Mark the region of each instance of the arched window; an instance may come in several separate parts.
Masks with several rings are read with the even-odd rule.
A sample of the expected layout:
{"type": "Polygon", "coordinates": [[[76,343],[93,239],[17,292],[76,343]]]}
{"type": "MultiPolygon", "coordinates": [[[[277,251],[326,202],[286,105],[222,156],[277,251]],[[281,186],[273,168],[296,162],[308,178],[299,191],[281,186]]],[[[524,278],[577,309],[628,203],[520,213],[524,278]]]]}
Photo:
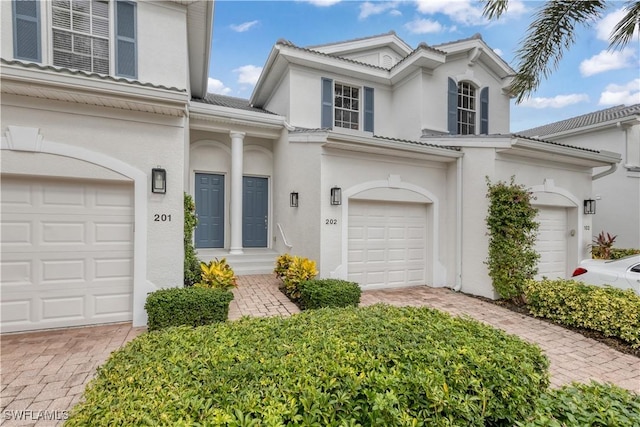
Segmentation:
{"type": "Polygon", "coordinates": [[[457,134],[462,135],[474,135],[476,127],[476,111],[477,107],[476,98],[476,89],[471,83],[462,81],[458,84],[457,101],[457,134]]]}

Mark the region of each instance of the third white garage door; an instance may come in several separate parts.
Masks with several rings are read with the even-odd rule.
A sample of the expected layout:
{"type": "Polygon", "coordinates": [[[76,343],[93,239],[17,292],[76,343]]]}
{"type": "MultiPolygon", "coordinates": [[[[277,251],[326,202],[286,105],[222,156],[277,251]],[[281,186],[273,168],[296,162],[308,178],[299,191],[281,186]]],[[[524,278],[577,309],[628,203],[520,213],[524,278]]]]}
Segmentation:
{"type": "Polygon", "coordinates": [[[108,183],[74,180],[58,180],[47,178],[22,178],[2,176],[2,224],[1,300],[2,332],[21,331],[132,320],[133,261],[133,186],[126,183],[108,183]]]}
{"type": "Polygon", "coordinates": [[[427,232],[427,204],[351,200],[349,208],[348,243],[348,279],[360,284],[363,289],[371,289],[420,285],[425,285],[427,276],[427,244],[429,240],[427,232]]]}
{"type": "Polygon", "coordinates": [[[538,208],[538,215],[537,220],[540,224],[536,243],[536,250],[540,256],[538,263],[538,273],[537,278],[539,279],[545,276],[550,279],[565,278],[567,273],[567,209],[563,207],[553,207],[543,206],[538,208]]]}

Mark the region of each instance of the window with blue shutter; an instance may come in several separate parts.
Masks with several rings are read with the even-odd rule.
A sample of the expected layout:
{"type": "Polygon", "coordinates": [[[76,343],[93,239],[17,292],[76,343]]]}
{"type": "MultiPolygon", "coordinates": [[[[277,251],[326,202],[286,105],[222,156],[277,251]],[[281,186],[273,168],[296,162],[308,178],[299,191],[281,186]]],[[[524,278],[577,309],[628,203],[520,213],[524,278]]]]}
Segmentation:
{"type": "Polygon", "coordinates": [[[489,98],[488,87],[484,87],[480,92],[480,134],[489,134],[489,118],[488,120],[489,112],[489,98]]]}
{"type": "Polygon", "coordinates": [[[448,92],[447,115],[447,126],[449,134],[453,135],[457,134],[457,119],[458,97],[458,85],[452,78],[448,78],[448,92]]]}
{"type": "Polygon", "coordinates": [[[321,118],[321,127],[327,129],[333,129],[333,84],[332,79],[322,78],[322,95],[321,118]]]}
{"type": "Polygon", "coordinates": [[[22,60],[27,60],[37,62],[41,62],[40,12],[40,5],[38,1],[34,0],[14,0],[12,5],[13,21],[13,36],[14,58],[22,60]]]}
{"type": "Polygon", "coordinates": [[[115,48],[116,56],[116,62],[115,67],[116,71],[116,75],[133,78],[137,78],[137,66],[136,27],[136,7],[135,3],[128,1],[119,1],[116,2],[116,44],[115,48]]]}
{"type": "Polygon", "coordinates": [[[364,87],[364,131],[370,132],[374,132],[374,89],[369,87],[364,87]]]}

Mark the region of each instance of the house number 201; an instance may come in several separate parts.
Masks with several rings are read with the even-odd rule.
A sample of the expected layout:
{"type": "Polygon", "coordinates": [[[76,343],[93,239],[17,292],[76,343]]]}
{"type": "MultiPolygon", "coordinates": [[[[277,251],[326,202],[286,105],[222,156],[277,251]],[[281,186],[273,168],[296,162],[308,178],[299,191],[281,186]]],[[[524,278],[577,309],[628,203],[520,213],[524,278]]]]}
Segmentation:
{"type": "Polygon", "coordinates": [[[326,219],[325,222],[326,225],[336,225],[338,222],[338,220],[336,219],[326,219]]]}
{"type": "Polygon", "coordinates": [[[154,214],[154,221],[157,222],[170,222],[171,220],[171,215],[169,214],[154,214]]]}

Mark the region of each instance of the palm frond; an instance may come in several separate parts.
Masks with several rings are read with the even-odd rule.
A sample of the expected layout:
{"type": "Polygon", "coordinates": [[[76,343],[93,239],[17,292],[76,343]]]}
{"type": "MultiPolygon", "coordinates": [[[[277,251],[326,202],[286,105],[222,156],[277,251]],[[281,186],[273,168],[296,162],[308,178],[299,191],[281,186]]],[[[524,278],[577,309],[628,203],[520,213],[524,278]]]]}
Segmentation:
{"type": "Polygon", "coordinates": [[[508,0],[479,0],[485,3],[483,10],[483,16],[489,19],[496,19],[500,17],[504,13],[505,13],[508,7],[508,0]]]}
{"type": "Polygon", "coordinates": [[[585,24],[599,17],[606,6],[604,0],[583,1],[561,0],[547,2],[537,10],[534,20],[529,26],[521,47],[516,52],[516,58],[518,62],[517,73],[510,87],[511,92],[516,98],[518,104],[530,95],[539,85],[542,78],[547,78],[557,67],[565,51],[575,43],[575,27],[579,24],[585,24]]]}
{"type": "Polygon", "coordinates": [[[640,1],[630,1],[624,6],[627,12],[622,19],[615,27],[610,37],[610,41],[609,50],[622,48],[629,43],[636,32],[637,32],[640,25],[640,1]]]}

